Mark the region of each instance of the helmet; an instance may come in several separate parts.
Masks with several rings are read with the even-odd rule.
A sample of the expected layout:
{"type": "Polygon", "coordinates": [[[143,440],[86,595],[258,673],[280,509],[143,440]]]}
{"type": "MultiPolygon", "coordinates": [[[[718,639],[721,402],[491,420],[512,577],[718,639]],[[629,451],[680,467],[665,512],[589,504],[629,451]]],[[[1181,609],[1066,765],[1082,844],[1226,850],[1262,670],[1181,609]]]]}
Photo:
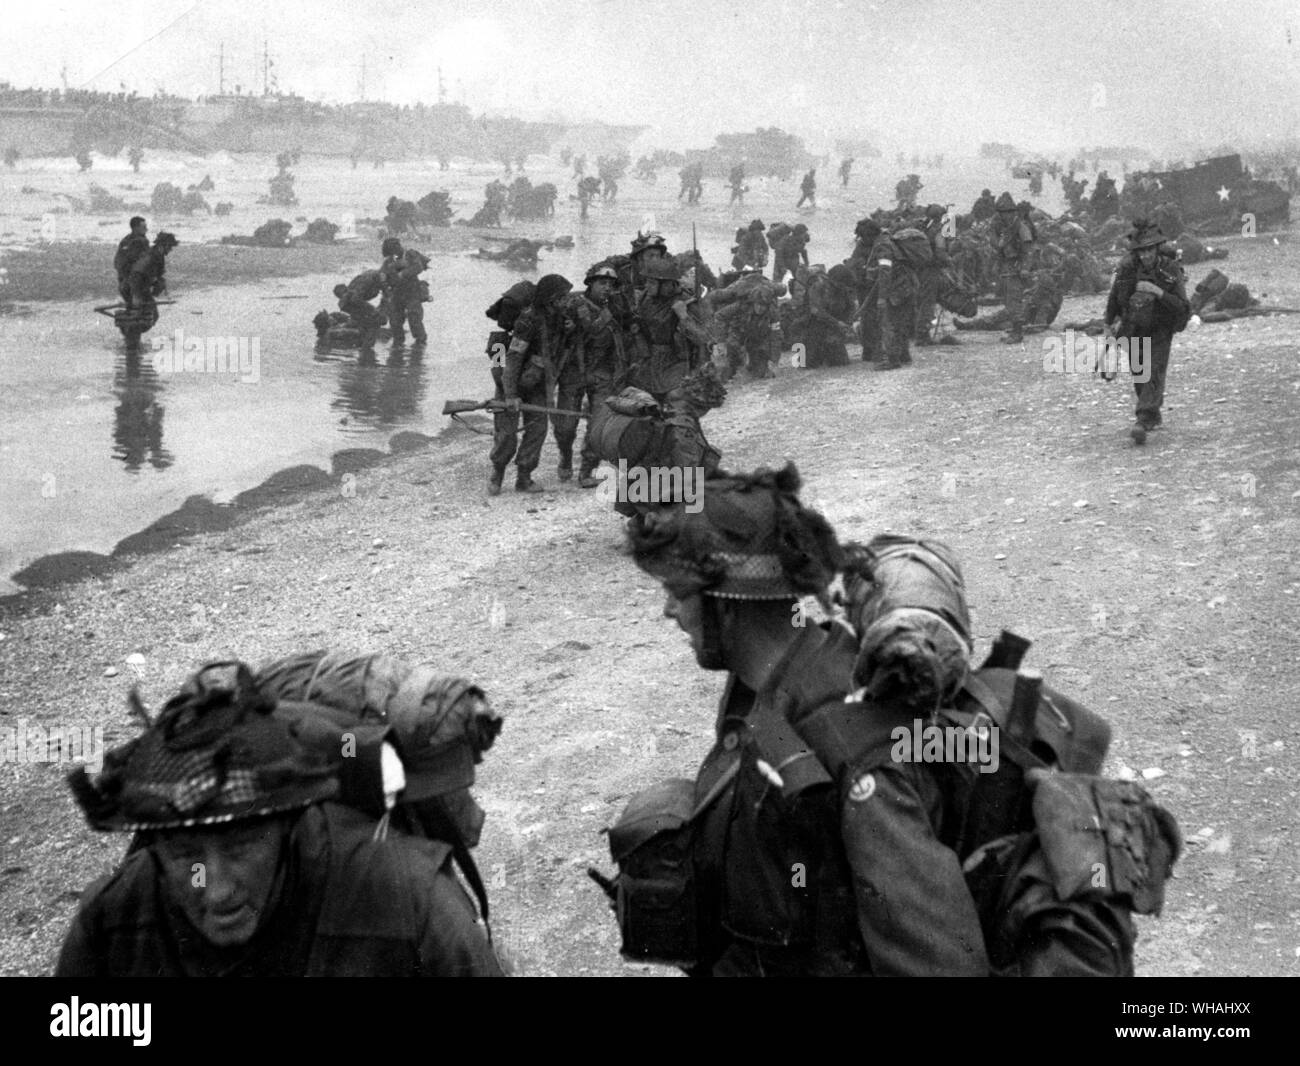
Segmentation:
{"type": "Polygon", "coordinates": [[[617,272],[612,266],[607,263],[595,265],[589,270],[584,278],[583,285],[589,285],[594,281],[602,278],[610,280],[616,285],[619,283],[619,277],[617,272]]]}
{"type": "Polygon", "coordinates": [[[305,744],[285,721],[272,715],[276,701],[258,689],[246,664],[220,661],[202,667],[165,706],[143,735],[105,754],[103,771],[92,778],[82,766],[69,777],[69,783],[92,828],[113,831],[157,830],[242,821],[302,808],[337,795],[338,783],[328,759],[305,744]]]}
{"type": "Polygon", "coordinates": [[[925,210],[925,217],[928,219],[941,219],[946,213],[946,209],[943,205],[932,203],[927,206],[925,210]]]}
{"type": "Polygon", "coordinates": [[[1145,219],[1134,219],[1134,228],[1128,235],[1128,245],[1130,250],[1135,251],[1160,245],[1166,239],[1159,227],[1145,219]]]}
{"type": "Polygon", "coordinates": [[[996,200],[995,207],[996,211],[1013,211],[1017,210],[1017,206],[1009,192],[1004,191],[996,200]]]}
{"type": "Polygon", "coordinates": [[[657,248],[667,253],[666,240],[661,234],[653,233],[644,235],[640,235],[631,242],[632,246],[631,255],[634,257],[650,248],[657,248]]]}
{"type": "Polygon", "coordinates": [[[400,255],[404,252],[401,240],[395,237],[386,237],[382,243],[381,248],[381,254],[386,257],[400,255]]]}
{"type": "Polygon", "coordinates": [[[802,223],[798,223],[793,228],[793,232],[797,234],[804,235],[808,234],[808,229],[806,225],[802,223]]]}
{"type": "Polygon", "coordinates": [[[177,246],[179,243],[178,239],[170,232],[163,231],[158,233],[155,239],[154,246],[170,248],[177,246]]]}
{"type": "Polygon", "coordinates": [[[766,228],[765,224],[759,219],[754,219],[749,225],[749,229],[753,231],[764,231],[766,228]]]}
{"type": "Polygon", "coordinates": [[[794,600],[810,594],[825,600],[828,588],[843,563],[843,554],[830,526],[821,514],[805,508],[796,496],[801,483],[796,467],[788,463],[780,472],[762,468],[751,475],[735,476],[721,474],[705,483],[702,508],[697,512],[654,512],[635,518],[628,528],[633,558],[641,569],[660,579],[675,596],[702,594],[707,597],[741,600],[794,600]]]}

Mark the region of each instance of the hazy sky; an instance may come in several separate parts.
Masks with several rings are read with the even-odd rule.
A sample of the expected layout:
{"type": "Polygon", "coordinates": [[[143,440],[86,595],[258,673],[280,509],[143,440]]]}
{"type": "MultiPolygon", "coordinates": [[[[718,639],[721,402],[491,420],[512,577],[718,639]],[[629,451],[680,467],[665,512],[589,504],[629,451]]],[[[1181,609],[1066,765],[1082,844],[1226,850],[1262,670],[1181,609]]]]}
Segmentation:
{"type": "Polygon", "coordinates": [[[451,99],[462,99],[476,112],[492,109],[537,116],[547,112],[651,125],[663,147],[708,144],[715,133],[773,125],[804,135],[812,148],[865,129],[879,130],[889,148],[964,150],[990,139],[1043,148],[1120,142],[1160,150],[1177,141],[1249,143],[1300,137],[1300,5],[1293,0],[1072,0],[1067,8],[1046,0],[1008,0],[980,5],[946,0],[583,0],[377,0],[355,5],[287,0],[257,4],[227,0],[49,0],[6,7],[0,76],[16,85],[59,86],[64,65],[70,85],[193,95],[217,91],[219,43],[225,42],[227,83],[261,91],[261,42],[268,39],[279,87],[335,103],[358,98],[364,55],[367,98],[435,102],[439,64],[451,99]]]}

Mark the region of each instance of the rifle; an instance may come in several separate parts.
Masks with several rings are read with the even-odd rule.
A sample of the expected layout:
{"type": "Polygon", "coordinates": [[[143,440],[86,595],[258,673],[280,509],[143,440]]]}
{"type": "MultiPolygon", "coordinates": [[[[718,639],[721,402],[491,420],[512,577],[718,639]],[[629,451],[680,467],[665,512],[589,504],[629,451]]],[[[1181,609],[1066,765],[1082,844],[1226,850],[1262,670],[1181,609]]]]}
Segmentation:
{"type": "MultiPolygon", "coordinates": [[[[698,252],[695,222],[692,222],[693,271],[693,286],[692,299],[698,302],[699,296],[699,275],[703,264],[698,252]]],[[[706,342],[702,336],[698,343],[699,351],[699,365],[702,366],[710,361],[710,357],[706,342]]]]}
{"type": "MultiPolygon", "coordinates": [[[[507,412],[506,401],[493,398],[484,401],[462,400],[447,400],[442,411],[443,415],[455,417],[462,413],[482,410],[486,410],[494,414],[507,412]]],[[[581,412],[547,406],[520,403],[519,410],[526,412],[532,412],[582,418],[590,417],[589,412],[581,412]]]]}

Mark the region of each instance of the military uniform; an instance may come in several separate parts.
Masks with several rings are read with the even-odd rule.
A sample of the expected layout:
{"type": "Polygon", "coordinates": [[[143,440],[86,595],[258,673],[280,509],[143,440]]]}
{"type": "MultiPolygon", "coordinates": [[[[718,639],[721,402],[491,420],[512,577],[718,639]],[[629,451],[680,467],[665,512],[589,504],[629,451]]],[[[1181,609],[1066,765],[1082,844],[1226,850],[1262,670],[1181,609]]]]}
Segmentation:
{"type": "Polygon", "coordinates": [[[883,357],[877,368],[883,370],[895,369],[911,363],[910,342],[915,328],[917,280],[915,272],[905,261],[896,243],[888,233],[878,232],[866,257],[866,279],[875,290],[867,299],[862,318],[863,360],[883,357]]]}
{"type": "Polygon", "coordinates": [[[810,170],[804,177],[801,182],[801,196],[795,207],[801,207],[806,201],[811,203],[815,207],[815,197],[816,187],[815,170],[810,170]]]}
{"type": "Polygon", "coordinates": [[[1035,237],[1032,225],[1022,217],[1009,194],[1004,192],[998,199],[996,216],[990,236],[993,249],[997,256],[1000,283],[1003,289],[1004,301],[1010,321],[1010,330],[1005,339],[1011,344],[1022,341],[1025,321],[1024,297],[1026,284],[1026,265],[1030,247],[1035,237]]]}
{"type": "Polygon", "coordinates": [[[114,259],[114,267],[117,277],[119,293],[129,310],[133,307],[132,297],[130,289],[130,275],[133,264],[150,251],[149,239],[145,234],[132,231],[120,241],[114,259]]]}
{"type": "MultiPolygon", "coordinates": [[[[647,392],[662,402],[671,391],[679,386],[687,374],[702,361],[699,348],[708,346],[710,339],[702,326],[690,313],[687,299],[679,291],[668,294],[641,295],[634,310],[634,345],[637,353],[633,366],[630,384],[647,392]]],[[[643,276],[661,281],[676,279],[676,268],[669,262],[658,260],[645,265],[643,276]]]]}
{"type": "Polygon", "coordinates": [[[793,231],[782,238],[773,250],[774,255],[773,282],[781,283],[787,273],[794,274],[801,263],[805,267],[809,265],[807,249],[809,238],[807,227],[800,223],[794,227],[793,231]]]}
{"type": "Polygon", "coordinates": [[[404,341],[404,325],[409,325],[412,337],[417,346],[422,347],[427,343],[427,334],[423,322],[423,286],[419,276],[428,265],[428,260],[418,251],[410,248],[396,263],[389,276],[390,323],[394,345],[401,345],[404,341]]]}
{"type": "Polygon", "coordinates": [[[849,359],[844,337],[850,330],[849,322],[856,307],[853,297],[851,275],[845,267],[837,265],[830,274],[817,270],[810,272],[804,291],[801,312],[804,342],[806,346],[806,366],[810,368],[848,365],[849,359]]]}
{"type": "MultiPolygon", "coordinates": [[[[600,402],[618,391],[620,379],[627,375],[626,332],[628,321],[626,314],[612,299],[602,306],[585,293],[572,295],[566,307],[566,314],[573,325],[566,342],[565,364],[560,376],[556,406],[563,409],[579,411],[585,397],[590,412],[595,412],[600,402]]],[[[573,442],[576,436],[578,418],[552,415],[552,425],[561,453],[561,467],[571,466],[573,442]]],[[[590,442],[590,421],[581,452],[580,479],[589,479],[601,460],[590,442]]]]}
{"type": "Polygon", "coordinates": [[[383,321],[381,314],[369,301],[382,295],[384,288],[384,276],[380,270],[368,270],[354,277],[340,297],[338,305],[340,310],[348,314],[361,333],[359,348],[364,349],[372,347],[383,321]]]}
{"type": "Polygon", "coordinates": [[[1131,252],[1118,266],[1108,298],[1104,321],[1113,325],[1117,336],[1128,338],[1131,364],[1136,368],[1135,358],[1145,341],[1150,344],[1150,374],[1147,382],[1135,382],[1136,420],[1132,435],[1137,443],[1143,443],[1147,432],[1161,425],[1166,376],[1173,335],[1185,328],[1191,313],[1182,267],[1176,259],[1157,253],[1153,268],[1143,268],[1137,254],[1143,248],[1158,248],[1164,239],[1157,227],[1137,230],[1130,242],[1131,252]],[[1159,296],[1138,289],[1143,282],[1160,290],[1159,296]]]}
{"type": "Polygon", "coordinates": [[[451,871],[451,845],[395,835],[376,843],[372,818],[345,807],[327,803],[308,808],[293,827],[282,887],[275,910],[253,942],[236,950],[213,946],[190,933],[183,917],[165,905],[158,867],[147,849],[131,853],[117,872],[89,887],[62,949],[54,975],[83,978],[214,976],[300,977],[305,976],[502,976],[501,968],[477,920],[473,903],[451,871]]]}
{"type": "MultiPolygon", "coordinates": [[[[498,400],[516,399],[534,406],[549,406],[555,383],[556,356],[563,338],[563,318],[544,310],[536,303],[522,312],[515,321],[502,366],[494,366],[492,371],[498,400]]],[[[505,412],[495,414],[497,431],[490,457],[494,472],[492,479],[499,487],[506,467],[513,458],[516,465],[516,489],[525,490],[532,484],[531,475],[538,465],[546,436],[547,414],[535,411],[505,412]],[[518,441],[518,427],[521,417],[523,424],[522,441],[518,441]]]]}

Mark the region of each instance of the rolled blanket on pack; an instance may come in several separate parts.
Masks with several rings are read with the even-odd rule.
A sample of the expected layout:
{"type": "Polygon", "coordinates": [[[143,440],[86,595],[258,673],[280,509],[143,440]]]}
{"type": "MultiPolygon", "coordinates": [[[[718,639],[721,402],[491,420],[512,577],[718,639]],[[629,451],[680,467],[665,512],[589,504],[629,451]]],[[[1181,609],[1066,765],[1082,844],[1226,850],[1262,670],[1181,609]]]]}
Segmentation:
{"type": "Polygon", "coordinates": [[[464,679],[442,675],[432,664],[413,665],[382,653],[362,656],[317,651],[290,656],[270,664],[255,677],[261,692],[280,701],[316,704],[361,716],[361,721],[390,725],[408,772],[408,793],[414,792],[421,770],[431,779],[421,791],[468,786],[473,780],[472,766],[480,762],[502,728],[502,716],[489,705],[481,688],[464,679]],[[447,760],[453,760],[460,767],[455,771],[447,760]]]}
{"type": "Polygon", "coordinates": [[[876,537],[866,546],[851,546],[847,582],[850,620],[859,636],[859,653],[854,670],[854,680],[872,699],[898,703],[926,714],[952,701],[966,679],[972,647],[970,622],[960,567],[950,548],[938,542],[887,534],[876,537]]]}

